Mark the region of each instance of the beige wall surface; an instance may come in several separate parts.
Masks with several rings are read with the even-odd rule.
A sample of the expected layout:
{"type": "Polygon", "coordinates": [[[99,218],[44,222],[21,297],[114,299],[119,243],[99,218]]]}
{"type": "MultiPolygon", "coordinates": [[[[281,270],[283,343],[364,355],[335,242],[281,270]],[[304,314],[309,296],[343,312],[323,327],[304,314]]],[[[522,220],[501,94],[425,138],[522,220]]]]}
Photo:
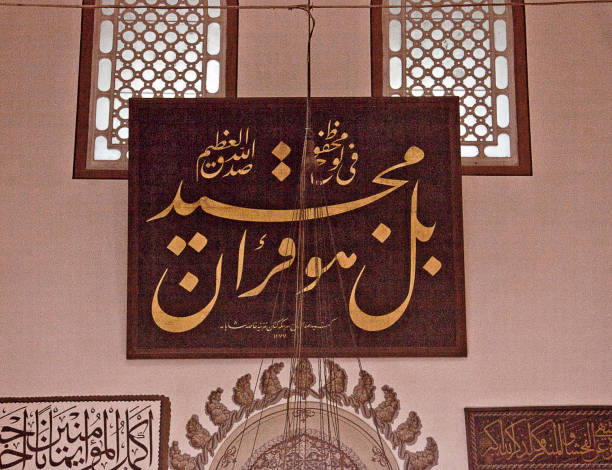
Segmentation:
{"type": "MultiPolygon", "coordinates": [[[[463,177],[468,357],[461,359],[367,359],[362,362],[375,378],[380,402],[384,383],[394,386],[402,403],[399,420],[415,409],[423,421],[423,436],[434,436],[440,447],[439,467],[444,470],[467,470],[463,407],[472,406],[612,404],[612,280],[612,141],[611,134],[612,6],[528,7],[527,32],[533,171],[532,177],[463,177]]],[[[125,360],[126,312],[127,182],[72,180],[72,171],[79,43],[79,12],[74,10],[0,8],[0,396],[160,393],[172,400],[171,440],[180,440],[183,450],[189,450],[183,426],[194,412],[212,430],[203,409],[208,392],[217,385],[225,389],[226,402],[238,375],[257,372],[258,360],[125,360]]],[[[239,96],[304,96],[306,15],[299,11],[250,11],[240,12],[239,96]]],[[[368,10],[319,10],[313,48],[313,94],[319,96],[368,96],[370,87],[368,10]]],[[[354,373],[354,361],[344,360],[341,364],[354,373]]]]}

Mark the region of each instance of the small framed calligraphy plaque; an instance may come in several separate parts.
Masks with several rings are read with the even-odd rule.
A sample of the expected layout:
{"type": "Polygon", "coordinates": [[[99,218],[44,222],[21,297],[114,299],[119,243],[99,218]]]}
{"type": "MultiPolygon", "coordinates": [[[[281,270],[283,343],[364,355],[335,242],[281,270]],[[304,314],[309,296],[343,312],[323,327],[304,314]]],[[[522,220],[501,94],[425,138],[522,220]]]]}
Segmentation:
{"type": "Polygon", "coordinates": [[[312,134],[304,145],[306,99],[131,100],[130,114],[128,309],[128,358],[189,357],[249,357],[293,355],[296,330],[300,333],[303,353],[310,356],[460,356],[466,354],[458,109],[457,98],[317,98],[311,100],[312,134]],[[298,295],[304,302],[299,321],[294,320],[298,295]]]}
{"type": "Polygon", "coordinates": [[[570,406],[564,407],[469,408],[465,408],[469,464],[470,470],[612,470],[612,406],[570,406]]]}
{"type": "Polygon", "coordinates": [[[88,470],[101,468],[109,470],[168,470],[168,445],[170,414],[170,401],[164,396],[111,396],[59,397],[0,398],[0,468],[4,470],[32,470],[57,468],[79,470],[88,470]]]}

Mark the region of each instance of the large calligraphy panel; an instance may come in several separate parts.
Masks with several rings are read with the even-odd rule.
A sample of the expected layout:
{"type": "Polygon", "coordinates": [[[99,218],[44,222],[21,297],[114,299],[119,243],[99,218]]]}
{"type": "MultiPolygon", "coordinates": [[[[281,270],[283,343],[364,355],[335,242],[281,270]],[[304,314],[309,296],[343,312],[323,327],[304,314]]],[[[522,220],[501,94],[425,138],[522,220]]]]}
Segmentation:
{"type": "Polygon", "coordinates": [[[167,470],[170,406],[168,398],[157,396],[129,396],[125,397],[100,396],[86,397],[0,398],[0,470],[65,469],[88,470],[167,470]]]}
{"type": "Polygon", "coordinates": [[[576,470],[580,469],[599,470],[612,470],[612,407],[608,406],[590,407],[465,408],[466,417],[467,439],[470,470],[576,470]]]}
{"type": "Polygon", "coordinates": [[[458,111],[456,98],[429,99],[378,98],[312,99],[312,132],[305,144],[306,99],[132,100],[130,111],[128,325],[128,357],[244,357],[293,355],[296,335],[304,353],[311,356],[466,355],[458,111]]]}

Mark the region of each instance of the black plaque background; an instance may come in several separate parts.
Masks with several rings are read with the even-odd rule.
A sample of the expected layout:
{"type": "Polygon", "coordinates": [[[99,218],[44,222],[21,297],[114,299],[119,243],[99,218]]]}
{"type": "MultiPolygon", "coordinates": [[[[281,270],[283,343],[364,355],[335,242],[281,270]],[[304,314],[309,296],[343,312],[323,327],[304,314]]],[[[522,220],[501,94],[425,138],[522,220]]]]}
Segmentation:
{"type": "MultiPolygon", "coordinates": [[[[243,231],[247,229],[244,276],[238,294],[260,283],[272,267],[283,261],[276,251],[282,238],[290,235],[297,242],[292,224],[238,222],[213,217],[198,209],[187,218],[173,213],[149,224],[146,220],[171,204],[181,180],[183,201],[194,202],[204,195],[221,202],[251,208],[296,209],[299,168],[305,123],[305,99],[272,99],[130,100],[130,118],[128,309],[128,354],[129,358],[290,356],[293,352],[292,337],[273,338],[272,333],[248,329],[227,330],[224,324],[250,324],[285,317],[293,321],[293,302],[282,302],[285,286],[295,286],[296,265],[273,278],[261,295],[239,300],[235,286],[238,248],[243,231]],[[216,132],[228,129],[233,137],[248,126],[256,144],[253,170],[248,175],[195,181],[196,157],[215,140],[216,132]],[[214,294],[215,268],[223,252],[223,270],[220,294],[212,313],[197,327],[185,333],[167,333],[156,326],[151,317],[151,298],[166,267],[169,272],[160,291],[160,303],[168,313],[179,316],[192,314],[207,304],[214,294]],[[208,244],[200,254],[188,248],[178,257],[165,248],[176,234],[188,241],[196,231],[208,237],[208,244]],[[282,140],[293,149],[284,162],[292,169],[290,176],[281,183],[270,174],[279,161],[270,152],[282,140]],[[177,285],[188,270],[201,280],[190,295],[177,285]],[[254,252],[263,233],[267,233],[263,249],[254,252]]],[[[312,100],[313,131],[326,130],[328,121],[339,121],[360,154],[354,182],[342,187],[332,181],[323,187],[307,185],[309,206],[347,202],[380,192],[386,187],[371,183],[376,174],[402,161],[408,147],[417,146],[426,153],[423,162],[389,173],[386,177],[409,180],[407,184],[389,195],[361,209],[326,219],[317,225],[307,221],[306,260],[318,253],[325,265],[336,252],[357,253],[357,262],[338,276],[336,267],[323,275],[317,287],[305,295],[305,323],[324,323],[336,317],[331,330],[305,330],[304,351],[309,356],[466,356],[458,107],[456,98],[316,98],[312,100]],[[353,284],[363,265],[367,266],[356,294],[360,306],[370,314],[384,314],[396,308],[407,295],[409,282],[410,198],[418,180],[418,218],[426,226],[437,225],[429,243],[417,243],[416,281],[412,298],[404,316],[387,330],[366,333],[352,324],[346,307],[353,284]],[[391,228],[392,234],[383,245],[370,235],[381,222],[391,228]],[[433,278],[421,268],[432,255],[442,262],[442,268],[433,278]],[[314,311],[322,311],[320,318],[314,318],[314,311]],[[320,233],[312,237],[316,226],[320,233]],[[320,302],[325,308],[314,308],[320,302]]]]}

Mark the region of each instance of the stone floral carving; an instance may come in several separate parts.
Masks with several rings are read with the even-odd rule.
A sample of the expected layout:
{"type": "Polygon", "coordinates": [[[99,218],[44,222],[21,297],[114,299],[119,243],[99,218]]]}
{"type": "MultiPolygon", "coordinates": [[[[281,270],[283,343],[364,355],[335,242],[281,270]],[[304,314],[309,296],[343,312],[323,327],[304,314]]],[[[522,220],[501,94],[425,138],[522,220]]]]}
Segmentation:
{"type": "Polygon", "coordinates": [[[437,464],[438,454],[438,447],[434,440],[430,437],[428,437],[426,446],[424,450],[413,453],[408,453],[408,454],[405,460],[405,470],[425,470],[431,468],[437,464]]]}
{"type": "Polygon", "coordinates": [[[209,432],[200,424],[198,415],[192,415],[186,426],[186,436],[188,439],[190,444],[193,448],[200,449],[204,449],[206,444],[211,437],[209,432]]]}
{"type": "Polygon", "coordinates": [[[347,382],[347,374],[338,364],[328,359],[325,363],[327,367],[328,373],[328,379],[325,385],[326,390],[329,396],[335,400],[338,394],[342,394],[346,392],[347,382]]]}
{"type": "Polygon", "coordinates": [[[372,377],[369,373],[364,370],[360,370],[360,377],[357,385],[354,387],[352,396],[351,397],[356,403],[358,407],[370,402],[374,398],[374,394],[375,388],[373,385],[374,382],[372,377]]]}
{"type": "Polygon", "coordinates": [[[257,449],[252,456],[241,468],[245,470],[276,470],[295,469],[300,470],[304,468],[310,469],[357,470],[368,470],[351,449],[323,434],[315,430],[306,429],[304,433],[288,439],[282,435],[257,449]]]}
{"type": "Polygon", "coordinates": [[[237,450],[235,446],[231,446],[226,449],[226,450],[221,460],[220,465],[223,468],[225,468],[232,464],[236,462],[236,456],[237,450]]]}
{"type": "Polygon", "coordinates": [[[169,449],[169,463],[170,467],[176,470],[195,470],[197,466],[195,458],[187,454],[182,454],[178,446],[178,442],[174,441],[169,449]]]}
{"type": "Polygon", "coordinates": [[[215,425],[220,426],[224,424],[228,421],[230,417],[230,413],[226,406],[221,402],[221,395],[224,389],[218,388],[215,390],[211,391],[206,404],[206,412],[209,416],[211,420],[215,425]]]}
{"type": "Polygon", "coordinates": [[[238,379],[236,385],[233,389],[233,395],[232,399],[236,405],[247,407],[251,405],[254,399],[254,391],[251,389],[250,384],[251,374],[246,374],[238,379]]]}
{"type": "Polygon", "coordinates": [[[284,365],[283,363],[273,363],[269,368],[265,370],[262,376],[261,385],[261,391],[264,396],[270,396],[275,395],[283,389],[283,388],[277,375],[279,374],[282,369],[284,365]]]}
{"type": "Polygon", "coordinates": [[[388,468],[387,459],[387,458],[384,452],[381,447],[377,446],[376,446],[372,448],[372,454],[371,461],[376,463],[380,466],[384,468],[388,468]]]}
{"type": "Polygon", "coordinates": [[[304,399],[330,400],[343,407],[352,407],[356,413],[371,421],[380,434],[391,444],[404,464],[404,470],[429,470],[438,463],[438,448],[436,442],[429,436],[423,450],[414,451],[408,450],[407,446],[414,444],[420,434],[421,422],[417,414],[412,410],[404,421],[394,431],[392,425],[399,413],[400,403],[393,388],[387,385],[382,385],[383,399],[374,409],[372,402],[375,396],[374,378],[366,370],[360,370],[358,380],[350,396],[346,394],[348,379],[346,372],[336,363],[330,360],[326,361],[327,375],[327,382],[315,390],[316,380],[310,360],[301,358],[293,372],[293,381],[287,388],[282,385],[278,376],[284,366],[282,362],[273,363],[263,372],[260,383],[261,398],[256,398],[250,384],[251,376],[247,374],[239,378],[233,390],[232,400],[240,409],[230,411],[221,401],[222,389],[218,388],[211,391],[205,406],[206,413],[219,429],[212,435],[200,425],[198,415],[193,415],[187,424],[187,435],[190,445],[201,452],[195,457],[181,453],[177,443],[173,443],[169,452],[170,468],[174,470],[205,470],[208,460],[236,423],[258,411],[261,411],[297,395],[304,399]]]}
{"type": "Polygon", "coordinates": [[[414,442],[420,433],[421,426],[421,422],[419,417],[414,411],[410,411],[408,418],[401,424],[398,427],[395,433],[399,438],[402,443],[410,444],[414,442]]]}
{"type": "Polygon", "coordinates": [[[302,396],[306,397],[311,388],[316,382],[316,378],[312,371],[311,363],[306,359],[302,358],[298,360],[295,370],[295,386],[298,391],[302,396]]]}
{"type": "Polygon", "coordinates": [[[377,406],[375,410],[375,415],[379,423],[391,423],[396,417],[398,412],[399,406],[399,402],[396,397],[396,394],[392,388],[386,385],[381,388],[384,394],[384,401],[377,406]]]}

